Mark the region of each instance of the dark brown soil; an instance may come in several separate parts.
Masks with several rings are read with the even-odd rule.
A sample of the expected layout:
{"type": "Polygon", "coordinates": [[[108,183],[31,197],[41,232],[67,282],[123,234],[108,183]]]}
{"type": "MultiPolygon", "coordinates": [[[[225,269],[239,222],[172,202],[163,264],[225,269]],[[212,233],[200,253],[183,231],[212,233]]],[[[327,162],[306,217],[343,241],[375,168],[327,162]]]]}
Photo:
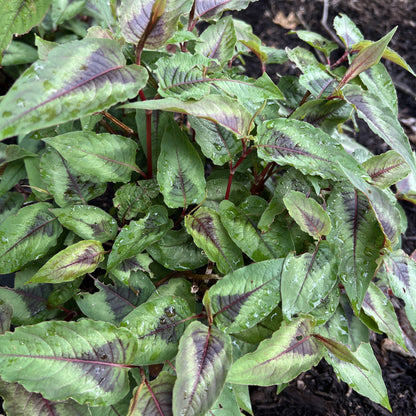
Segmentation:
{"type": "MultiPolygon", "coordinates": [[[[332,23],[335,16],[340,13],[345,14],[355,22],[367,40],[378,40],[397,25],[398,29],[390,44],[392,48],[402,56],[412,68],[416,69],[416,2],[412,0],[373,0],[369,1],[343,0],[260,0],[234,16],[250,23],[253,27],[254,33],[260,37],[266,45],[281,48],[307,45],[299,41],[296,35],[288,35],[290,29],[312,30],[330,39],[331,35],[322,22],[325,6],[327,11],[326,26],[332,29],[332,23]]],[[[271,415],[288,416],[364,416],[391,415],[384,408],[351,390],[345,383],[338,381],[331,367],[322,361],[319,365],[295,379],[277,396],[276,387],[260,388],[253,388],[251,392],[255,416],[271,415]]],[[[390,402],[395,416],[407,416],[416,415],[416,359],[403,356],[394,352],[387,351],[382,336],[376,336],[372,342],[373,348],[382,368],[383,376],[389,395],[390,402]]],[[[399,118],[411,141],[416,142],[416,79],[403,69],[389,62],[385,62],[398,91],[399,105],[399,118]]],[[[416,207],[407,202],[404,206],[410,224],[402,242],[405,250],[410,255],[416,248],[416,207]]],[[[361,123],[356,139],[377,154],[386,150],[387,146],[361,123]]],[[[276,73],[283,75],[295,73],[296,69],[289,63],[279,66],[271,66],[266,70],[272,78],[277,79],[276,73]]],[[[254,59],[249,62],[248,70],[252,76],[260,75],[260,67],[254,59]]]]}

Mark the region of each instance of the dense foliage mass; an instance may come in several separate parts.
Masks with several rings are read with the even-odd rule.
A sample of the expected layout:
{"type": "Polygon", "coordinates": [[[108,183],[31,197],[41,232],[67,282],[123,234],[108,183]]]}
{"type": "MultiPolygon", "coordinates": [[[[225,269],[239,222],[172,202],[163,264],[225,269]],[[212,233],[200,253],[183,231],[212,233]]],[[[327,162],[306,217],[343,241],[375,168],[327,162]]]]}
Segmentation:
{"type": "Polygon", "coordinates": [[[0,391],[7,415],[240,415],[242,410],[252,414],[248,385],[278,385],[280,390],[293,378],[325,359],[351,388],[390,409],[379,365],[369,344],[369,330],[382,332],[405,349],[406,342],[389,298],[394,294],[403,300],[410,324],[416,329],[416,263],[399,248],[407,220],[396,199],[416,200],[416,161],[399,121],[395,88],[381,60],[387,58],[412,73],[410,66],[388,46],[394,30],[378,41],[368,41],[346,15],[337,16],[332,25],[343,47],[311,31],[296,31],[306,48],[279,50],[263,45],[247,24],[223,12],[245,8],[251,0],[10,0],[1,2],[0,43],[3,71],[16,81],[0,101],[0,246],[0,274],[14,274],[14,287],[0,286],[0,391]],[[354,141],[349,134],[358,116],[392,149],[376,157],[354,141]],[[299,69],[300,76],[280,75],[276,84],[266,73],[267,64],[290,61],[299,69]],[[256,55],[263,73],[257,80],[244,75],[245,55],[256,55]]]}

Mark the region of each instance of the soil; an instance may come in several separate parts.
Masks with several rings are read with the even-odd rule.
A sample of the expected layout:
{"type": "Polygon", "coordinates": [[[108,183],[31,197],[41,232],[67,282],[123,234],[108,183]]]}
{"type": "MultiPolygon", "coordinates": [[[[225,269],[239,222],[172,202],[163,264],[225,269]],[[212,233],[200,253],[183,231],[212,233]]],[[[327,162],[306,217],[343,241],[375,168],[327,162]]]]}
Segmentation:
{"type": "MultiPolygon", "coordinates": [[[[331,28],[334,17],[340,13],[345,14],[353,20],[368,40],[378,40],[397,25],[398,29],[389,46],[401,55],[412,68],[416,69],[416,2],[412,0],[374,0],[370,1],[348,0],[259,0],[234,16],[251,24],[254,32],[266,45],[280,48],[300,46],[307,47],[296,35],[287,33],[292,29],[316,31],[330,40],[332,35],[327,28],[331,28]]],[[[277,415],[282,416],[363,416],[392,415],[386,409],[353,391],[344,382],[338,381],[331,367],[322,361],[319,365],[304,373],[291,382],[280,394],[276,395],[276,387],[252,388],[251,393],[255,416],[277,415]]],[[[382,336],[373,334],[372,346],[381,366],[384,380],[387,388],[393,416],[407,416],[416,415],[416,358],[407,357],[391,350],[391,344],[382,336]]],[[[399,108],[399,118],[414,148],[416,141],[416,78],[400,67],[390,62],[385,62],[398,92],[399,108]]],[[[416,250],[416,206],[405,202],[403,206],[408,217],[409,226],[403,241],[403,248],[409,255],[416,250]]],[[[355,139],[377,154],[387,150],[386,144],[361,123],[355,139]]],[[[277,79],[277,74],[284,75],[296,73],[296,68],[288,62],[282,65],[274,65],[267,68],[267,72],[272,78],[277,79]]],[[[261,75],[259,64],[254,59],[248,63],[248,73],[253,76],[261,75]]],[[[400,315],[400,303],[397,309],[400,315]]]]}

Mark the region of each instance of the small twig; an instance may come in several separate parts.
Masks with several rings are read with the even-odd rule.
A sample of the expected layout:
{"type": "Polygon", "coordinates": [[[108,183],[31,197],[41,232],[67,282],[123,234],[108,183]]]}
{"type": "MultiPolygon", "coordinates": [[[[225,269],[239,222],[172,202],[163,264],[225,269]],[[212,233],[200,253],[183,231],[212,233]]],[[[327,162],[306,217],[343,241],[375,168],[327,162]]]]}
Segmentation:
{"type": "Polygon", "coordinates": [[[332,38],[341,48],[345,48],[345,46],[335,33],[332,30],[328,25],[327,23],[329,6],[329,0],[324,0],[323,3],[323,12],[321,20],[321,23],[323,27],[326,31],[332,38]]]}

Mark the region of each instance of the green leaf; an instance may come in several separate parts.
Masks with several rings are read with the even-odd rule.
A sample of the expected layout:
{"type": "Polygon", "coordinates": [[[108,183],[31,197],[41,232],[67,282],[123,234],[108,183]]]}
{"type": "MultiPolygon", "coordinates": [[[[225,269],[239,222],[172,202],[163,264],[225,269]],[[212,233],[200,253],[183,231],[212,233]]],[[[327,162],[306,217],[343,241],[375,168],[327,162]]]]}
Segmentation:
{"type": "Polygon", "coordinates": [[[2,66],[20,65],[25,64],[30,64],[38,59],[38,54],[35,48],[23,42],[13,41],[4,53],[3,58],[1,61],[2,66]]]}
{"type": "Polygon", "coordinates": [[[74,298],[78,306],[85,315],[93,320],[109,322],[117,324],[137,306],[146,300],[146,293],[142,293],[141,288],[134,285],[134,281],[130,281],[130,287],[120,283],[116,280],[114,285],[106,285],[97,279],[93,279],[98,292],[93,293],[83,292],[77,294],[74,298]]]}
{"type": "Polygon", "coordinates": [[[88,201],[97,197],[104,193],[106,189],[106,183],[97,183],[92,181],[91,177],[78,172],[70,166],[60,154],[51,147],[48,147],[44,154],[42,155],[39,166],[42,179],[46,186],[48,191],[52,194],[56,203],[61,207],[66,207],[79,204],[86,204],[88,201]]]}
{"type": "Polygon", "coordinates": [[[345,184],[339,184],[332,192],[327,202],[327,209],[332,221],[332,229],[327,237],[328,241],[336,244],[339,248],[339,267],[338,272],[355,312],[359,311],[369,284],[376,270],[380,251],[384,244],[384,238],[367,198],[360,192],[345,184]]]}
{"type": "Polygon", "coordinates": [[[135,218],[140,213],[146,213],[152,204],[152,200],[157,197],[160,192],[156,180],[152,179],[153,180],[144,180],[126,184],[119,188],[116,192],[113,201],[114,206],[118,211],[118,218],[121,220],[129,220],[135,218]]]}
{"type": "Polygon", "coordinates": [[[213,327],[208,327],[196,320],[188,326],[180,342],[176,362],[177,379],[173,391],[173,413],[177,415],[189,416],[194,415],[201,415],[208,411],[218,398],[224,386],[226,377],[232,361],[232,349],[230,336],[213,327]]]}
{"type": "Polygon", "coordinates": [[[196,245],[203,249],[209,259],[217,264],[219,271],[225,274],[235,270],[244,265],[241,252],[230,238],[220,220],[220,216],[211,208],[201,207],[196,211],[185,216],[185,226],[188,232],[193,238],[196,245]]]}
{"type": "Polygon", "coordinates": [[[50,138],[42,139],[49,145],[59,152],[66,161],[78,172],[98,178],[98,182],[129,182],[132,171],[140,171],[135,164],[135,160],[137,145],[133,140],[125,137],[105,133],[101,134],[97,134],[94,132],[72,132],[50,138]]]}
{"type": "Polygon", "coordinates": [[[371,316],[377,324],[379,329],[388,335],[389,338],[404,348],[407,349],[393,305],[379,288],[372,282],[371,282],[366,293],[362,306],[362,308],[366,315],[371,316]]]}
{"type": "Polygon", "coordinates": [[[331,76],[323,69],[316,66],[312,65],[303,69],[303,74],[299,78],[299,83],[306,89],[314,96],[319,99],[321,97],[327,97],[334,91],[335,87],[334,83],[335,79],[331,76]]]}
{"type": "Polygon", "coordinates": [[[398,101],[395,86],[388,71],[382,63],[378,63],[360,74],[360,79],[370,92],[378,96],[385,106],[390,108],[395,116],[398,117],[398,101]]]}
{"type": "Polygon", "coordinates": [[[385,189],[403,179],[410,173],[410,169],[403,158],[396,151],[387,151],[385,153],[372,157],[364,162],[363,165],[369,175],[372,179],[372,183],[380,188],[385,189]]]}
{"type": "Polygon", "coordinates": [[[414,156],[412,153],[408,139],[401,126],[391,109],[383,104],[378,97],[370,92],[362,90],[359,86],[352,85],[348,85],[343,88],[344,99],[356,108],[358,116],[366,122],[372,131],[382,138],[389,146],[403,157],[410,167],[413,173],[416,174],[416,164],[414,156]]]}
{"type": "Polygon", "coordinates": [[[384,257],[384,263],[390,285],[393,292],[396,296],[404,300],[406,314],[413,328],[416,329],[416,262],[400,249],[384,257]]]}
{"type": "Polygon", "coordinates": [[[52,257],[27,283],[59,283],[71,281],[88,273],[92,273],[97,267],[104,257],[104,249],[99,241],[91,240],[83,240],[64,249],[52,257]]]}
{"type": "Polygon", "coordinates": [[[0,252],[0,274],[10,273],[16,271],[29,262],[45,255],[50,248],[55,247],[58,237],[61,233],[62,229],[56,219],[49,211],[51,205],[44,203],[37,203],[20,209],[17,214],[9,217],[0,225],[0,239],[1,243],[0,252]]]}
{"type": "Polygon", "coordinates": [[[368,199],[385,237],[387,241],[386,241],[385,245],[394,244],[398,239],[401,232],[400,226],[401,224],[400,212],[396,206],[397,202],[384,191],[367,183],[367,182],[344,166],[339,165],[344,172],[345,175],[355,187],[363,193],[368,199]]]}
{"type": "Polygon", "coordinates": [[[286,48],[285,50],[288,57],[296,66],[298,68],[303,72],[312,66],[315,67],[319,67],[319,63],[314,54],[310,51],[304,48],[300,47],[295,47],[294,49],[286,48]]]}
{"type": "MultiPolygon", "coordinates": [[[[151,292],[155,291],[154,290],[154,286],[149,279],[147,274],[152,275],[150,269],[150,265],[152,262],[152,260],[147,253],[141,253],[143,254],[138,254],[124,260],[113,268],[110,273],[111,275],[127,286],[131,286],[130,281],[135,281],[136,277],[150,283],[145,285],[147,287],[151,286],[151,292]]],[[[143,292],[143,287],[139,289],[143,292]]]]}
{"type": "Polygon", "coordinates": [[[4,195],[0,197],[0,224],[10,216],[16,214],[22,205],[24,201],[24,197],[21,193],[15,192],[9,192],[4,195]]]}
{"type": "Polygon", "coordinates": [[[78,235],[83,239],[88,240],[96,240],[102,243],[114,239],[118,231],[118,226],[116,221],[107,213],[98,207],[83,205],[74,205],[70,207],[51,210],[52,213],[57,216],[60,223],[66,228],[72,231],[78,235]]]}
{"type": "Polygon", "coordinates": [[[329,233],[331,228],[331,222],[329,216],[318,202],[311,198],[307,198],[304,193],[291,190],[283,199],[284,203],[289,212],[290,216],[295,220],[302,230],[318,240],[329,233]]]}
{"type": "Polygon", "coordinates": [[[157,168],[157,180],[166,205],[171,208],[184,207],[185,210],[189,205],[200,204],[205,197],[205,192],[206,184],[204,174],[204,167],[200,158],[197,152],[190,142],[188,136],[181,131],[176,122],[171,122],[166,129],[162,140],[161,151],[158,159],[157,168]]]}
{"type": "Polygon", "coordinates": [[[311,46],[319,50],[325,54],[325,56],[329,56],[332,51],[338,49],[338,45],[334,42],[330,41],[321,35],[317,33],[309,31],[303,30],[299,30],[295,31],[291,31],[290,34],[294,33],[301,39],[307,43],[311,46]]]}
{"type": "Polygon", "coordinates": [[[10,330],[10,326],[13,313],[13,308],[11,304],[6,302],[2,300],[0,300],[0,335],[5,333],[5,332],[10,330]]]}
{"type": "Polygon", "coordinates": [[[346,346],[341,343],[329,338],[323,337],[317,334],[314,334],[315,338],[320,342],[336,357],[340,360],[353,364],[357,367],[364,370],[368,370],[357,358],[351,350],[346,346]]]}
{"type": "Polygon", "coordinates": [[[67,416],[90,416],[89,406],[85,405],[81,405],[70,399],[63,401],[53,401],[47,400],[40,394],[27,391],[25,388],[17,383],[6,383],[0,379],[0,396],[2,396],[4,400],[3,407],[9,416],[25,416],[29,415],[34,416],[42,416],[48,413],[52,415],[67,416]]]}
{"type": "Polygon", "coordinates": [[[327,179],[339,180],[344,177],[344,173],[337,164],[337,161],[353,170],[357,175],[367,178],[367,174],[355,160],[352,156],[347,153],[337,141],[320,129],[312,126],[305,122],[283,118],[267,121],[260,125],[258,129],[258,151],[259,157],[268,162],[275,162],[280,165],[291,165],[298,169],[304,174],[317,175],[327,179]]]}
{"type": "Polygon", "coordinates": [[[64,400],[71,397],[80,403],[90,403],[94,405],[108,405],[116,403],[129,392],[128,371],[137,350],[137,344],[133,335],[124,328],[119,328],[107,323],[87,320],[76,322],[50,321],[26,327],[19,327],[13,332],[0,336],[0,362],[3,380],[10,382],[17,382],[30,391],[41,394],[48,400],[64,400]]]}
{"type": "Polygon", "coordinates": [[[371,44],[363,48],[354,59],[344,75],[342,79],[337,87],[337,90],[341,88],[358,75],[366,70],[372,66],[378,64],[387,46],[394,34],[398,27],[396,27],[386,35],[378,41],[371,44]]]}
{"type": "Polygon", "coordinates": [[[27,173],[25,169],[24,162],[23,160],[18,160],[8,163],[1,176],[0,189],[0,197],[12,188],[22,180],[27,178],[27,173]]]}
{"type": "Polygon", "coordinates": [[[185,270],[194,270],[207,264],[208,260],[206,256],[193,242],[192,237],[183,229],[178,230],[170,230],[157,242],[147,247],[146,249],[153,259],[164,266],[167,269],[180,271],[185,270]]]}
{"type": "Polygon", "coordinates": [[[274,333],[272,337],[261,342],[257,349],[253,353],[249,353],[237,360],[232,366],[228,375],[227,382],[238,384],[245,384],[266,386],[288,382],[304,371],[308,370],[322,359],[324,349],[321,343],[316,340],[311,333],[314,325],[310,318],[298,318],[283,326],[274,333]]]}
{"type": "Polygon", "coordinates": [[[133,0],[127,0],[122,2],[119,11],[119,22],[122,34],[127,42],[137,45],[138,44],[148,49],[156,50],[164,46],[169,39],[173,36],[177,28],[180,16],[189,12],[192,6],[192,0],[143,0],[139,1],[133,0]]]}
{"type": "Polygon", "coordinates": [[[224,67],[233,56],[235,51],[235,46],[237,39],[234,27],[232,16],[228,16],[221,19],[215,24],[209,25],[202,33],[199,37],[202,42],[196,44],[195,49],[196,52],[209,58],[217,60],[222,68],[224,67]]]}
{"type": "Polygon", "coordinates": [[[208,158],[212,160],[214,164],[220,166],[227,162],[231,161],[242,149],[242,145],[241,141],[237,139],[235,134],[222,126],[206,119],[190,116],[189,121],[195,132],[195,140],[200,147],[203,154],[208,158]]]}
{"type": "Polygon", "coordinates": [[[228,383],[226,383],[220,395],[209,411],[208,415],[221,416],[225,415],[230,416],[241,416],[242,414],[235,394],[234,393],[234,386],[228,383]]]}
{"type": "Polygon", "coordinates": [[[108,259],[108,271],[122,261],[141,253],[146,247],[161,239],[166,232],[173,227],[173,221],[168,218],[166,207],[156,205],[151,207],[147,215],[143,218],[137,221],[132,221],[127,225],[122,228],[115,241],[111,252],[108,259]]]}
{"type": "Polygon", "coordinates": [[[354,45],[364,40],[364,37],[361,32],[348,16],[344,14],[339,14],[341,15],[335,17],[334,22],[334,27],[337,34],[341,39],[347,48],[348,50],[354,45]]]}
{"type": "Polygon", "coordinates": [[[239,269],[225,276],[220,280],[206,292],[203,302],[206,307],[208,303],[210,309],[214,316],[214,321],[217,327],[222,331],[228,333],[233,333],[240,332],[252,327],[269,315],[280,301],[280,280],[284,259],[275,259],[254,263],[239,269]]]}
{"type": "Polygon", "coordinates": [[[157,378],[152,381],[142,388],[136,387],[133,393],[133,398],[130,405],[128,416],[153,416],[157,415],[162,416],[167,416],[172,415],[172,393],[176,377],[164,371],[162,371],[157,378]]]}
{"type": "Polygon", "coordinates": [[[50,6],[52,0],[27,0],[22,2],[21,0],[13,0],[11,1],[5,0],[0,1],[0,8],[2,11],[0,18],[0,26],[1,30],[0,35],[0,57],[2,54],[3,50],[7,48],[14,34],[19,35],[26,33],[33,27],[39,24],[50,6]]]}
{"type": "Polygon", "coordinates": [[[311,311],[320,304],[321,299],[326,297],[337,282],[337,260],[330,245],[326,241],[321,241],[317,246],[313,253],[305,253],[297,257],[290,255],[286,258],[282,272],[281,283],[282,309],[285,316],[289,318],[296,314],[303,313],[307,313],[311,311]]]}
{"type": "Polygon", "coordinates": [[[135,65],[125,66],[125,59],[116,40],[87,38],[82,40],[66,43],[53,48],[49,53],[46,61],[39,60],[26,70],[0,102],[0,139],[69,121],[103,110],[119,102],[137,96],[137,91],[145,85],[147,80],[147,73],[145,69],[135,65]]]}
{"type": "Polygon", "coordinates": [[[84,7],[86,3],[86,0],[77,0],[73,1],[69,0],[53,0],[50,14],[53,24],[55,28],[60,24],[75,17],[78,14],[82,12],[84,7]]]}
{"type": "Polygon", "coordinates": [[[134,335],[137,339],[138,345],[138,351],[134,359],[134,365],[148,365],[158,363],[162,363],[167,360],[171,360],[176,354],[178,347],[179,339],[181,338],[188,320],[191,315],[187,301],[177,296],[170,295],[154,298],[139,306],[127,315],[119,325],[128,328],[134,335]]]}
{"type": "Polygon", "coordinates": [[[188,101],[184,102],[178,99],[172,97],[156,100],[149,100],[127,104],[122,106],[122,108],[131,108],[153,110],[163,110],[188,114],[194,116],[210,120],[221,125],[227,129],[235,133],[239,136],[248,136],[252,116],[244,106],[236,101],[228,97],[217,95],[209,95],[198,101],[188,101]]]}
{"type": "MultiPolygon", "coordinates": [[[[246,254],[255,261],[260,261],[275,258],[277,257],[275,250],[275,236],[272,232],[262,233],[257,226],[257,221],[254,220],[253,210],[256,208],[250,206],[244,209],[236,206],[228,200],[225,200],[220,203],[220,213],[221,221],[234,243],[246,254]]],[[[252,202],[254,197],[250,198],[252,202]]]]}
{"type": "Polygon", "coordinates": [[[196,297],[192,292],[192,285],[189,281],[184,278],[173,278],[175,279],[170,279],[165,283],[159,286],[152,294],[149,299],[152,300],[158,297],[167,296],[173,295],[187,301],[190,311],[195,310],[195,301],[196,297]]]}
{"type": "Polygon", "coordinates": [[[356,352],[353,353],[358,360],[365,366],[366,370],[348,362],[342,361],[330,355],[325,357],[329,364],[333,366],[334,370],[338,377],[360,394],[369,398],[373,401],[380,404],[391,411],[386,388],[382,376],[381,370],[369,343],[364,343],[359,346],[356,352]]]}

